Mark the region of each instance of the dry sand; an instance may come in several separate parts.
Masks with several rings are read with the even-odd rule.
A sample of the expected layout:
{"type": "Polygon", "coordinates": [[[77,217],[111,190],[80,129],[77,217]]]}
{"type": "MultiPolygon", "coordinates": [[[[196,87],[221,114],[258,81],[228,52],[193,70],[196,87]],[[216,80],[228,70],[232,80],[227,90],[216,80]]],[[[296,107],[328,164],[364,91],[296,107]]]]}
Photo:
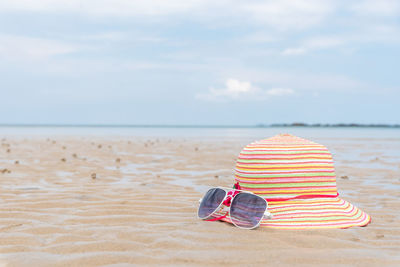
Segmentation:
{"type": "Polygon", "coordinates": [[[399,139],[390,139],[385,141],[344,139],[340,140],[326,140],[325,144],[334,152],[338,188],[341,196],[372,215],[372,222],[368,227],[331,230],[305,230],[293,231],[268,229],[242,230],[222,222],[204,222],[196,218],[198,200],[209,186],[232,186],[235,158],[247,141],[202,140],[177,138],[164,138],[148,140],[131,137],[71,137],[38,137],[27,139],[20,137],[2,138],[0,149],[0,266],[95,266],[156,265],[179,266],[193,265],[258,266],[272,265],[361,266],[400,266],[400,176],[399,139]]]}

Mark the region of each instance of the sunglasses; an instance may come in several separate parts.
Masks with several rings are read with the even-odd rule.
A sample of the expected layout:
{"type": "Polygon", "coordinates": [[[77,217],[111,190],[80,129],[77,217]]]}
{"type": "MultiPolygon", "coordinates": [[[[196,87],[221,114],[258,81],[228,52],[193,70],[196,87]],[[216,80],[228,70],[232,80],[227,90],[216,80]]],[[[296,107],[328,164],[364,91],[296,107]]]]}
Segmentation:
{"type": "Polygon", "coordinates": [[[231,189],[219,187],[209,189],[202,199],[199,200],[200,204],[198,210],[198,216],[200,219],[212,221],[224,219],[229,214],[231,222],[237,227],[245,229],[253,229],[259,226],[263,218],[269,219],[273,217],[267,210],[268,205],[265,199],[251,192],[235,189],[231,189]],[[225,215],[209,220],[209,218],[214,217],[217,211],[226,211],[225,215]]]}

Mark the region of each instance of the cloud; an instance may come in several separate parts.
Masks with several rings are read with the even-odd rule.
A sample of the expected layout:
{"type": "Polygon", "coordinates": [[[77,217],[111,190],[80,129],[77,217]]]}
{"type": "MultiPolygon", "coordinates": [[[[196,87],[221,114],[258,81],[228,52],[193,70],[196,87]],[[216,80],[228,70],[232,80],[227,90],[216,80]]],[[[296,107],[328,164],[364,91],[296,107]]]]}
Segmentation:
{"type": "Polygon", "coordinates": [[[303,40],[299,46],[287,48],[282,51],[281,54],[287,56],[298,55],[302,55],[313,51],[331,49],[343,47],[358,46],[368,43],[377,43],[396,44],[400,43],[400,31],[396,27],[392,27],[387,25],[370,25],[367,31],[350,34],[334,35],[317,36],[307,39],[303,40]]]}
{"type": "Polygon", "coordinates": [[[12,35],[0,35],[0,58],[11,60],[41,60],[53,56],[67,54],[75,52],[81,48],[77,45],[71,44],[55,40],[39,38],[34,38],[22,36],[12,35]]]}
{"type": "Polygon", "coordinates": [[[297,48],[289,48],[285,49],[282,53],[284,55],[300,55],[306,53],[307,49],[303,47],[299,47],[297,48]]]}
{"type": "Polygon", "coordinates": [[[254,32],[256,33],[252,33],[245,36],[239,36],[241,37],[237,39],[237,41],[247,43],[253,43],[255,44],[260,43],[264,44],[269,43],[274,43],[280,41],[280,40],[281,39],[276,36],[269,34],[271,33],[258,32],[254,32]]]}
{"type": "Polygon", "coordinates": [[[278,30],[303,29],[317,25],[327,17],[334,9],[333,1],[329,0],[322,1],[316,0],[282,0],[278,1],[272,0],[255,0],[245,1],[223,0],[216,1],[206,0],[153,0],[149,1],[137,0],[104,0],[100,1],[96,0],[43,0],[39,1],[19,0],[2,0],[0,3],[0,12],[13,12],[62,13],[70,13],[93,17],[139,18],[156,19],[161,17],[184,18],[191,20],[198,20],[208,24],[213,24],[217,21],[221,21],[221,18],[231,18],[227,21],[232,21],[232,18],[239,19],[241,23],[245,22],[255,24],[267,25],[278,30]]]}
{"type": "Polygon", "coordinates": [[[273,88],[271,89],[266,91],[267,96],[268,95],[275,96],[281,96],[290,95],[294,94],[294,90],[293,90],[289,88],[273,88]]]}
{"type": "MultiPolygon", "coordinates": [[[[325,21],[331,23],[337,18],[337,14],[343,10],[348,13],[364,16],[374,15],[382,17],[389,16],[397,16],[400,12],[400,2],[396,0],[379,0],[353,1],[349,4],[348,1],[321,0],[246,0],[222,0],[218,1],[204,0],[153,0],[149,1],[137,0],[45,0],[36,1],[24,0],[1,0],[0,5],[0,13],[21,12],[37,13],[42,15],[47,13],[56,14],[74,14],[92,17],[110,19],[108,17],[128,19],[158,20],[162,17],[169,20],[194,20],[214,26],[223,23],[231,23],[235,25],[246,23],[267,26],[278,31],[297,30],[303,30],[315,27],[320,27],[325,21]]],[[[255,40],[264,40],[263,36],[255,36],[255,40]]],[[[350,21],[357,21],[353,17],[350,21]]]]}
{"type": "Polygon", "coordinates": [[[203,95],[197,95],[201,98],[208,99],[210,99],[208,100],[221,98],[228,99],[238,99],[238,98],[246,95],[253,94],[259,90],[259,89],[252,86],[250,82],[242,82],[235,79],[228,79],[226,82],[226,87],[222,89],[220,89],[210,88],[208,93],[203,95]]]}
{"type": "Polygon", "coordinates": [[[270,69],[266,68],[260,69],[256,67],[242,66],[231,64],[231,65],[219,70],[217,75],[220,77],[225,77],[229,76],[234,77],[242,77],[243,80],[251,81],[255,84],[271,85],[266,88],[290,88],[295,89],[293,94],[299,95],[308,94],[312,91],[329,92],[337,92],[346,93],[355,92],[359,93],[376,90],[376,84],[363,80],[365,79],[359,80],[346,74],[331,73],[324,71],[314,73],[306,69],[300,70],[301,69],[289,70],[291,69],[278,70],[275,68],[270,69]]]}
{"type": "Polygon", "coordinates": [[[225,88],[220,89],[210,88],[207,93],[203,94],[197,94],[196,98],[205,100],[216,101],[241,100],[263,100],[271,96],[282,96],[295,94],[293,90],[288,88],[273,88],[268,90],[264,90],[254,86],[250,82],[244,81],[240,81],[235,79],[229,78],[225,84],[225,88]]]}
{"type": "Polygon", "coordinates": [[[380,1],[372,0],[367,0],[365,1],[357,2],[350,6],[350,9],[354,11],[356,14],[366,16],[380,16],[385,17],[396,16],[400,14],[400,2],[397,0],[378,0],[380,1]]]}
{"type": "Polygon", "coordinates": [[[317,25],[323,20],[332,12],[334,11],[334,6],[332,1],[306,0],[282,0],[278,1],[272,0],[267,1],[248,1],[240,7],[251,16],[257,22],[270,25],[282,30],[293,29],[302,29],[317,25]]]}
{"type": "Polygon", "coordinates": [[[101,16],[130,16],[135,15],[139,16],[154,15],[154,16],[188,12],[186,11],[200,7],[206,1],[194,0],[187,0],[183,1],[175,0],[154,0],[150,1],[134,0],[104,0],[100,1],[96,0],[87,0],[83,1],[79,0],[42,0],[38,1],[20,0],[5,0],[0,2],[0,10],[5,11],[21,11],[44,12],[74,13],[101,16]]]}
{"type": "Polygon", "coordinates": [[[317,36],[319,37],[314,37],[303,41],[303,43],[300,47],[292,48],[288,48],[282,51],[282,55],[301,55],[309,52],[315,50],[319,50],[337,47],[345,44],[351,40],[347,40],[344,38],[340,36],[317,36]]]}

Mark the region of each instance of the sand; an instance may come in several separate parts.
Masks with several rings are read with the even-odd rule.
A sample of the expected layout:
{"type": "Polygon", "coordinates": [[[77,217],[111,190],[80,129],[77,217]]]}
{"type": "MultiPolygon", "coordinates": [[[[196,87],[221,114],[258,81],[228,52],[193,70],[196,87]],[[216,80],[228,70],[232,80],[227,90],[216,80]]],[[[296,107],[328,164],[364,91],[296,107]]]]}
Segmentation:
{"type": "Polygon", "coordinates": [[[32,138],[10,137],[2,139],[0,149],[0,266],[122,266],[129,265],[204,266],[208,265],[221,266],[310,265],[321,266],[400,266],[400,176],[399,139],[389,139],[382,142],[372,139],[326,139],[324,143],[334,154],[338,188],[341,197],[351,202],[372,216],[372,223],[366,227],[359,228],[328,230],[306,230],[290,231],[264,228],[250,231],[238,229],[226,223],[200,221],[196,216],[198,200],[209,186],[232,186],[236,156],[248,140],[204,140],[193,138],[154,138],[148,140],[141,137],[37,136],[32,138]]]}

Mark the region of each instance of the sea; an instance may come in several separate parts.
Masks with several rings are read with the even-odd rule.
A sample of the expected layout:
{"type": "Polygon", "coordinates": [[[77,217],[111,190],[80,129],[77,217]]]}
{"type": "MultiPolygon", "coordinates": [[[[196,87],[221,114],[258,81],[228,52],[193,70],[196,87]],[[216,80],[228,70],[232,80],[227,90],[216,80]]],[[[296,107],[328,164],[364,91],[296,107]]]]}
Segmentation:
{"type": "Polygon", "coordinates": [[[24,137],[47,136],[121,136],[132,136],[152,138],[171,138],[175,137],[182,138],[207,139],[246,139],[257,140],[267,138],[282,133],[287,133],[315,141],[322,139],[375,139],[379,140],[392,139],[398,139],[400,142],[400,128],[370,127],[235,127],[201,126],[197,127],[175,126],[0,126],[0,136],[4,137],[11,136],[15,137],[19,136],[24,137]]]}
{"type": "Polygon", "coordinates": [[[392,190],[400,190],[400,140],[400,128],[372,127],[221,127],[187,127],[179,126],[175,127],[167,126],[68,126],[0,126],[0,138],[26,139],[35,138],[80,137],[125,138],[153,140],[157,139],[188,140],[207,142],[237,142],[243,146],[254,141],[264,139],[282,133],[292,134],[318,143],[326,146],[332,154],[336,165],[343,169],[350,168],[362,170],[371,169],[371,175],[373,170],[380,170],[380,175],[373,175],[362,182],[381,188],[388,188],[392,190]]]}

